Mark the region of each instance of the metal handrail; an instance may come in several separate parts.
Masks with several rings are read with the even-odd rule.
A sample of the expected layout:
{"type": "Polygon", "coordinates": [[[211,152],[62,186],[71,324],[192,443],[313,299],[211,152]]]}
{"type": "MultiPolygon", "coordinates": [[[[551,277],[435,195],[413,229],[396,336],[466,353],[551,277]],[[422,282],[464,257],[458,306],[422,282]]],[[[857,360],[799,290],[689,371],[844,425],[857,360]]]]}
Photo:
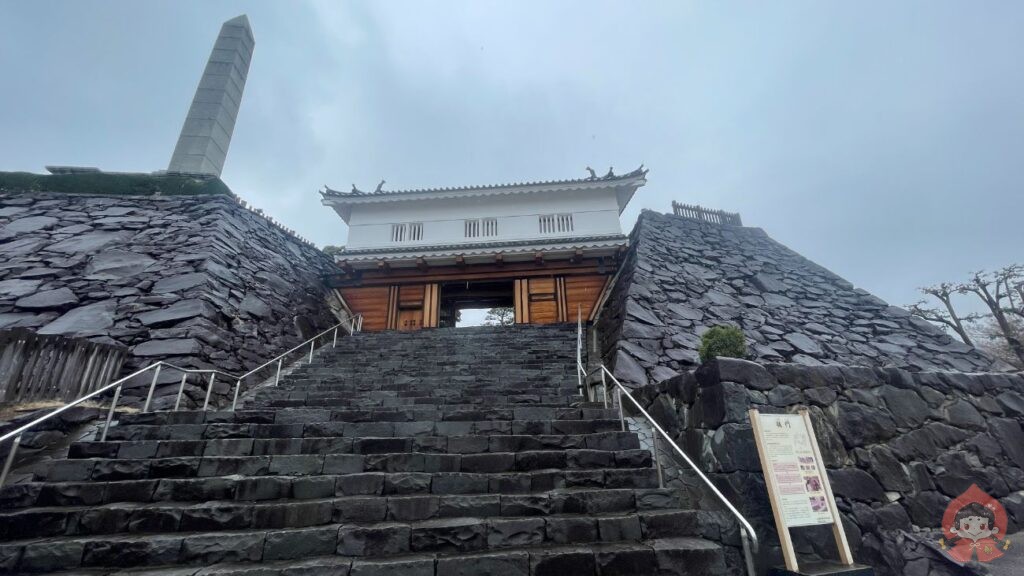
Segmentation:
{"type": "Polygon", "coordinates": [[[332,347],[336,347],[339,328],[345,327],[350,336],[361,329],[363,321],[362,315],[356,315],[323,331],[256,368],[239,376],[217,369],[192,369],[182,367],[163,361],[148,365],[128,375],[112,382],[0,436],[0,444],[13,438],[9,453],[0,472],[0,487],[4,486],[24,432],[43,422],[49,420],[70,409],[112,389],[114,393],[101,433],[100,441],[105,441],[123,385],[128,381],[153,369],[153,375],[142,412],[149,412],[155,388],[162,368],[167,367],[182,374],[175,404],[174,411],[179,409],[187,377],[191,374],[210,374],[202,411],[207,410],[217,374],[236,380],[231,410],[235,410],[241,385],[244,379],[277,361],[277,369],[274,385],[279,383],[283,360],[288,355],[309,345],[309,362],[312,362],[316,340],[333,331],[332,347]]]}
{"type": "Polygon", "coordinates": [[[664,487],[657,442],[659,433],[665,440],[736,519],[740,524],[741,541],[748,575],[754,576],[755,572],[753,557],[751,551],[751,541],[754,551],[758,549],[759,541],[752,525],[699,468],[693,461],[632,395],[629,391],[608,369],[603,363],[588,372],[582,362],[582,322],[578,320],[577,351],[577,376],[581,386],[592,374],[600,372],[604,407],[608,409],[607,375],[615,387],[616,399],[622,431],[626,431],[622,402],[622,398],[624,394],[646,419],[652,428],[652,433],[654,458],[658,471],[659,486],[664,487]]]}

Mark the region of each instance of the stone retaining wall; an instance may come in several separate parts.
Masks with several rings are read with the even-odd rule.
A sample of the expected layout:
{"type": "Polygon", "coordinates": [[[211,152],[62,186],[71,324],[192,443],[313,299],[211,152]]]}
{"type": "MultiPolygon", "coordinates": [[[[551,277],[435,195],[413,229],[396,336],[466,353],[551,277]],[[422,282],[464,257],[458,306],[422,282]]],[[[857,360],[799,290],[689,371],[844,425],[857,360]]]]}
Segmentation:
{"type": "MultiPolygon", "coordinates": [[[[762,549],[762,565],[782,563],[773,520],[747,413],[752,406],[764,412],[795,412],[802,407],[809,410],[856,560],[877,567],[879,574],[919,576],[968,573],[950,563],[939,548],[941,518],[948,503],[974,483],[1002,502],[1010,517],[1010,533],[1024,529],[1024,375],[945,373],[831,366],[809,367],[790,364],[758,364],[743,360],[719,359],[694,370],[637,390],[636,396],[752,522],[769,544],[762,549]]],[[[794,531],[800,553],[807,556],[836,557],[830,530],[823,526],[794,531]]],[[[685,473],[671,476],[675,486],[688,486],[705,506],[714,506],[685,473]]]]}
{"type": "MultiPolygon", "coordinates": [[[[126,371],[163,359],[188,367],[212,367],[231,372],[244,371],[297,344],[314,330],[334,323],[320,275],[336,271],[330,257],[226,196],[139,197],[6,192],[0,195],[0,328],[27,327],[44,334],[61,334],[130,347],[126,371]]],[[[157,393],[157,407],[173,404],[179,376],[165,373],[157,393]]],[[[129,403],[143,397],[148,380],[124,392],[129,403]]],[[[201,388],[189,386],[187,404],[201,398],[201,388]]],[[[218,398],[228,394],[228,382],[220,382],[216,388],[218,398]]]]}
{"type": "Polygon", "coordinates": [[[602,355],[623,382],[635,385],[654,383],[697,365],[701,334],[714,325],[738,325],[745,332],[751,358],[763,362],[786,362],[804,365],[895,366],[910,370],[1001,371],[1013,368],[957,341],[932,324],[910,315],[906,310],[892,306],[773,240],[760,228],[718,225],[644,210],[631,235],[629,252],[597,324],[603,346],[602,355]]]}

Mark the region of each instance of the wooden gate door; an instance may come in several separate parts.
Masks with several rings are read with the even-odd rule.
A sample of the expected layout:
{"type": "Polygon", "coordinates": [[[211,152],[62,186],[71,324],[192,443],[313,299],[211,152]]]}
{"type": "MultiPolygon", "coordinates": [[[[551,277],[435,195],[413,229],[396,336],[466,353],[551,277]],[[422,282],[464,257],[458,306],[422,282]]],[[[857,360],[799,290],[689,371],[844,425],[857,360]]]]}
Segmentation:
{"type": "Polygon", "coordinates": [[[538,278],[520,279],[515,280],[515,319],[517,323],[547,324],[567,321],[566,311],[565,284],[563,277],[538,278]]]}
{"type": "Polygon", "coordinates": [[[414,285],[392,286],[389,290],[389,300],[388,329],[403,331],[417,330],[421,328],[437,326],[438,303],[438,284],[418,284],[414,285]]]}

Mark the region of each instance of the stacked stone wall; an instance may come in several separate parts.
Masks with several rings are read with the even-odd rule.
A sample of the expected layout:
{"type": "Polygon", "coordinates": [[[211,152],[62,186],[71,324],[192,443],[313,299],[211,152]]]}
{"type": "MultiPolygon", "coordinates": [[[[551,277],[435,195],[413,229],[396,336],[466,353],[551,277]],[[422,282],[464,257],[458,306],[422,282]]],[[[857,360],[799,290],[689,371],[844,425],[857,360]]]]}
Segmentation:
{"type": "MultiPolygon", "coordinates": [[[[336,323],[327,303],[329,295],[320,277],[336,271],[330,257],[227,196],[121,196],[7,192],[0,195],[0,328],[26,327],[44,334],[59,334],[124,345],[131,349],[125,369],[132,369],[162,359],[187,367],[216,368],[235,373],[247,370],[303,340],[312,331],[336,323]]],[[[157,392],[157,405],[173,404],[178,376],[166,373],[157,392]]],[[[124,391],[128,402],[144,397],[144,382],[124,391]]],[[[189,385],[186,403],[202,400],[202,389],[189,385]]],[[[228,381],[217,384],[215,400],[228,394],[228,381]]]]}
{"type": "Polygon", "coordinates": [[[656,382],[697,366],[701,334],[714,325],[734,325],[744,330],[751,359],[761,362],[784,362],[810,366],[831,365],[879,367],[894,366],[914,371],[1001,371],[1013,368],[958,341],[931,324],[885,302],[771,239],[762,229],[719,225],[645,210],[632,231],[630,250],[597,324],[602,344],[602,355],[622,381],[636,386],[656,382]]]}
{"type": "MultiPolygon", "coordinates": [[[[810,414],[855,559],[875,567],[882,574],[918,576],[975,573],[952,564],[940,548],[942,517],[949,502],[975,484],[1002,502],[1008,513],[1011,533],[1024,530],[1024,375],[972,374],[838,366],[809,367],[790,364],[758,364],[743,360],[719,359],[694,370],[637,390],[640,401],[752,522],[766,542],[760,559],[763,566],[781,563],[776,531],[747,411],[750,407],[768,413],[794,413],[806,407],[810,414]]],[[[835,549],[829,528],[823,527],[795,530],[798,549],[804,557],[835,558],[835,549]]],[[[685,472],[672,476],[672,483],[690,489],[703,506],[714,508],[714,502],[685,472]]]]}

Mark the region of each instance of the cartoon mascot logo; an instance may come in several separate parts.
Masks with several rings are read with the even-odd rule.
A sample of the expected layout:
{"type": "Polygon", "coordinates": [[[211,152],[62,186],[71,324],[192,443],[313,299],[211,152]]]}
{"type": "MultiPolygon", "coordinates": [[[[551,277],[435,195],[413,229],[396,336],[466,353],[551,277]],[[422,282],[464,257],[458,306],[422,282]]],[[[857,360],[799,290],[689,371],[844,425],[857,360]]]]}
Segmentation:
{"type": "Polygon", "coordinates": [[[1007,515],[1001,504],[982,490],[976,485],[972,485],[969,489],[950,503],[945,512],[942,525],[945,538],[939,541],[942,547],[952,558],[961,563],[971,562],[977,554],[978,562],[989,562],[1002,556],[1009,547],[1010,541],[1005,538],[1007,526],[1007,515]]]}

